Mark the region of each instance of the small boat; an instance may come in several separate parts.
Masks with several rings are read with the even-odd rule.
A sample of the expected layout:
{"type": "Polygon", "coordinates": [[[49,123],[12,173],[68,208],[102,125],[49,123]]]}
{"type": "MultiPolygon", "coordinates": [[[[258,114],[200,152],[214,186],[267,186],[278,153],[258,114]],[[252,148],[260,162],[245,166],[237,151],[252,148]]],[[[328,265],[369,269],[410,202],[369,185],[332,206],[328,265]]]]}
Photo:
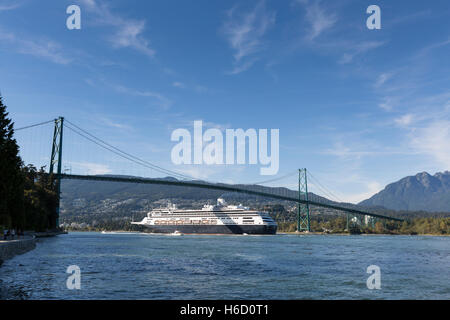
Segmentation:
{"type": "Polygon", "coordinates": [[[176,236],[181,236],[184,234],[177,230],[175,231],[174,232],[169,234],[169,235],[176,236]]]}

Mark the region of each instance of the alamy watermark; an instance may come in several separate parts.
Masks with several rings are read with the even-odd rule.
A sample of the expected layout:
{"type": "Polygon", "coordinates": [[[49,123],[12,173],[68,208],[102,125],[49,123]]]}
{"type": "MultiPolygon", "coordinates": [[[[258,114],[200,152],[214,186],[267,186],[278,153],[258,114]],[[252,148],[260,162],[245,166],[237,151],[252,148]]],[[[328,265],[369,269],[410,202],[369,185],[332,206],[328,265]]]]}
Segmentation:
{"type": "Polygon", "coordinates": [[[366,25],[369,30],[372,30],[377,29],[377,30],[381,29],[381,10],[379,6],[377,5],[371,5],[367,8],[366,13],[368,14],[372,14],[367,18],[366,23],[366,25]]]}
{"type": "MultiPolygon", "coordinates": [[[[69,5],[66,10],[66,13],[71,15],[66,19],[66,25],[69,30],[77,29],[77,30],[81,29],[81,8],[77,5],[69,5]]],[[[369,5],[365,12],[370,15],[366,21],[366,25],[369,30],[377,29],[377,30],[381,29],[381,8],[377,5],[369,5]]]]}
{"type": "Polygon", "coordinates": [[[68,278],[66,282],[66,285],[67,289],[72,290],[76,289],[79,290],[81,289],[81,271],[78,265],[71,265],[67,267],[66,273],[71,274],[68,278]]]}
{"type": "Polygon", "coordinates": [[[81,29],[81,10],[79,6],[77,5],[71,5],[67,7],[66,12],[66,13],[71,15],[66,19],[66,27],[70,30],[77,29],[81,29]]]}
{"type": "Polygon", "coordinates": [[[225,139],[222,131],[216,128],[209,128],[203,132],[203,122],[200,120],[194,122],[194,127],[193,136],[187,129],[181,128],[174,130],[171,135],[171,141],[179,142],[172,148],[171,155],[172,162],[177,165],[184,164],[230,165],[239,164],[261,165],[260,172],[261,175],[274,175],[278,173],[279,167],[279,129],[248,129],[245,131],[242,129],[225,129],[225,139]],[[270,154],[269,151],[269,130],[270,132],[270,154]]]}
{"type": "Polygon", "coordinates": [[[381,270],[379,266],[375,265],[372,265],[368,266],[366,271],[368,274],[372,274],[368,277],[366,284],[368,289],[372,290],[375,289],[381,289],[381,270]]]}

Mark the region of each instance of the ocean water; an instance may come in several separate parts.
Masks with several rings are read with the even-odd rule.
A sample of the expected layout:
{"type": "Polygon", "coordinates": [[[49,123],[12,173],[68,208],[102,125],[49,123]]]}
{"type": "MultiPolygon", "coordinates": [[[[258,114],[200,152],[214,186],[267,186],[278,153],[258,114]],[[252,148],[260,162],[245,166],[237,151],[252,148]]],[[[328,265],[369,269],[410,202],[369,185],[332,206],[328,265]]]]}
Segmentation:
{"type": "Polygon", "coordinates": [[[0,285],[3,298],[16,299],[450,299],[450,237],[412,236],[363,236],[320,235],[230,236],[189,235],[179,236],[140,234],[136,233],[110,234],[73,232],[65,235],[39,240],[36,249],[7,261],[0,268],[0,285]],[[381,273],[381,289],[368,290],[366,283],[369,275],[366,268],[371,265],[379,265],[381,273]],[[70,275],[66,271],[69,265],[77,265],[81,272],[81,290],[71,290],[67,288],[66,281],[70,275]]]}

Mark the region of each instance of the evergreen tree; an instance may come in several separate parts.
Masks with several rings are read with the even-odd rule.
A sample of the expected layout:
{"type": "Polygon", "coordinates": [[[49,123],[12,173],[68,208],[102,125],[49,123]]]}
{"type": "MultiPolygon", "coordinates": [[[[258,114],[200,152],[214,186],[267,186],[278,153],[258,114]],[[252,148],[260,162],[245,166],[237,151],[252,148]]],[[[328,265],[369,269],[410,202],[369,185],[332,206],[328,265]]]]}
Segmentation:
{"type": "Polygon", "coordinates": [[[14,135],[13,122],[9,118],[2,98],[0,95],[0,224],[9,227],[17,227],[22,228],[25,222],[24,217],[23,202],[24,196],[23,189],[24,179],[21,171],[22,161],[19,155],[19,148],[16,141],[13,136],[14,135]]]}

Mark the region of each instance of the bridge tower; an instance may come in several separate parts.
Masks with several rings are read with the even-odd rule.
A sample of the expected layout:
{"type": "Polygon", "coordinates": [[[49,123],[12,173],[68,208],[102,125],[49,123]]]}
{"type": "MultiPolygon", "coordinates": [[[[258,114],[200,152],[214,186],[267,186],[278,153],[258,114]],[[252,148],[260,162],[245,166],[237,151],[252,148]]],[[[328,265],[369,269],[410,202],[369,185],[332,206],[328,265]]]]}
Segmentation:
{"type": "Polygon", "coordinates": [[[57,163],[56,182],[57,202],[56,217],[55,226],[58,227],[59,225],[60,202],[61,184],[62,160],[62,151],[63,135],[63,131],[64,117],[60,117],[57,119],[55,119],[54,133],[53,137],[52,150],[51,156],[49,173],[50,175],[54,174],[54,167],[57,163]]]}
{"type": "Polygon", "coordinates": [[[302,169],[299,169],[299,187],[298,194],[299,200],[307,201],[304,203],[298,203],[297,224],[297,232],[306,231],[310,232],[310,213],[308,196],[307,177],[307,172],[306,168],[302,169]]]}

